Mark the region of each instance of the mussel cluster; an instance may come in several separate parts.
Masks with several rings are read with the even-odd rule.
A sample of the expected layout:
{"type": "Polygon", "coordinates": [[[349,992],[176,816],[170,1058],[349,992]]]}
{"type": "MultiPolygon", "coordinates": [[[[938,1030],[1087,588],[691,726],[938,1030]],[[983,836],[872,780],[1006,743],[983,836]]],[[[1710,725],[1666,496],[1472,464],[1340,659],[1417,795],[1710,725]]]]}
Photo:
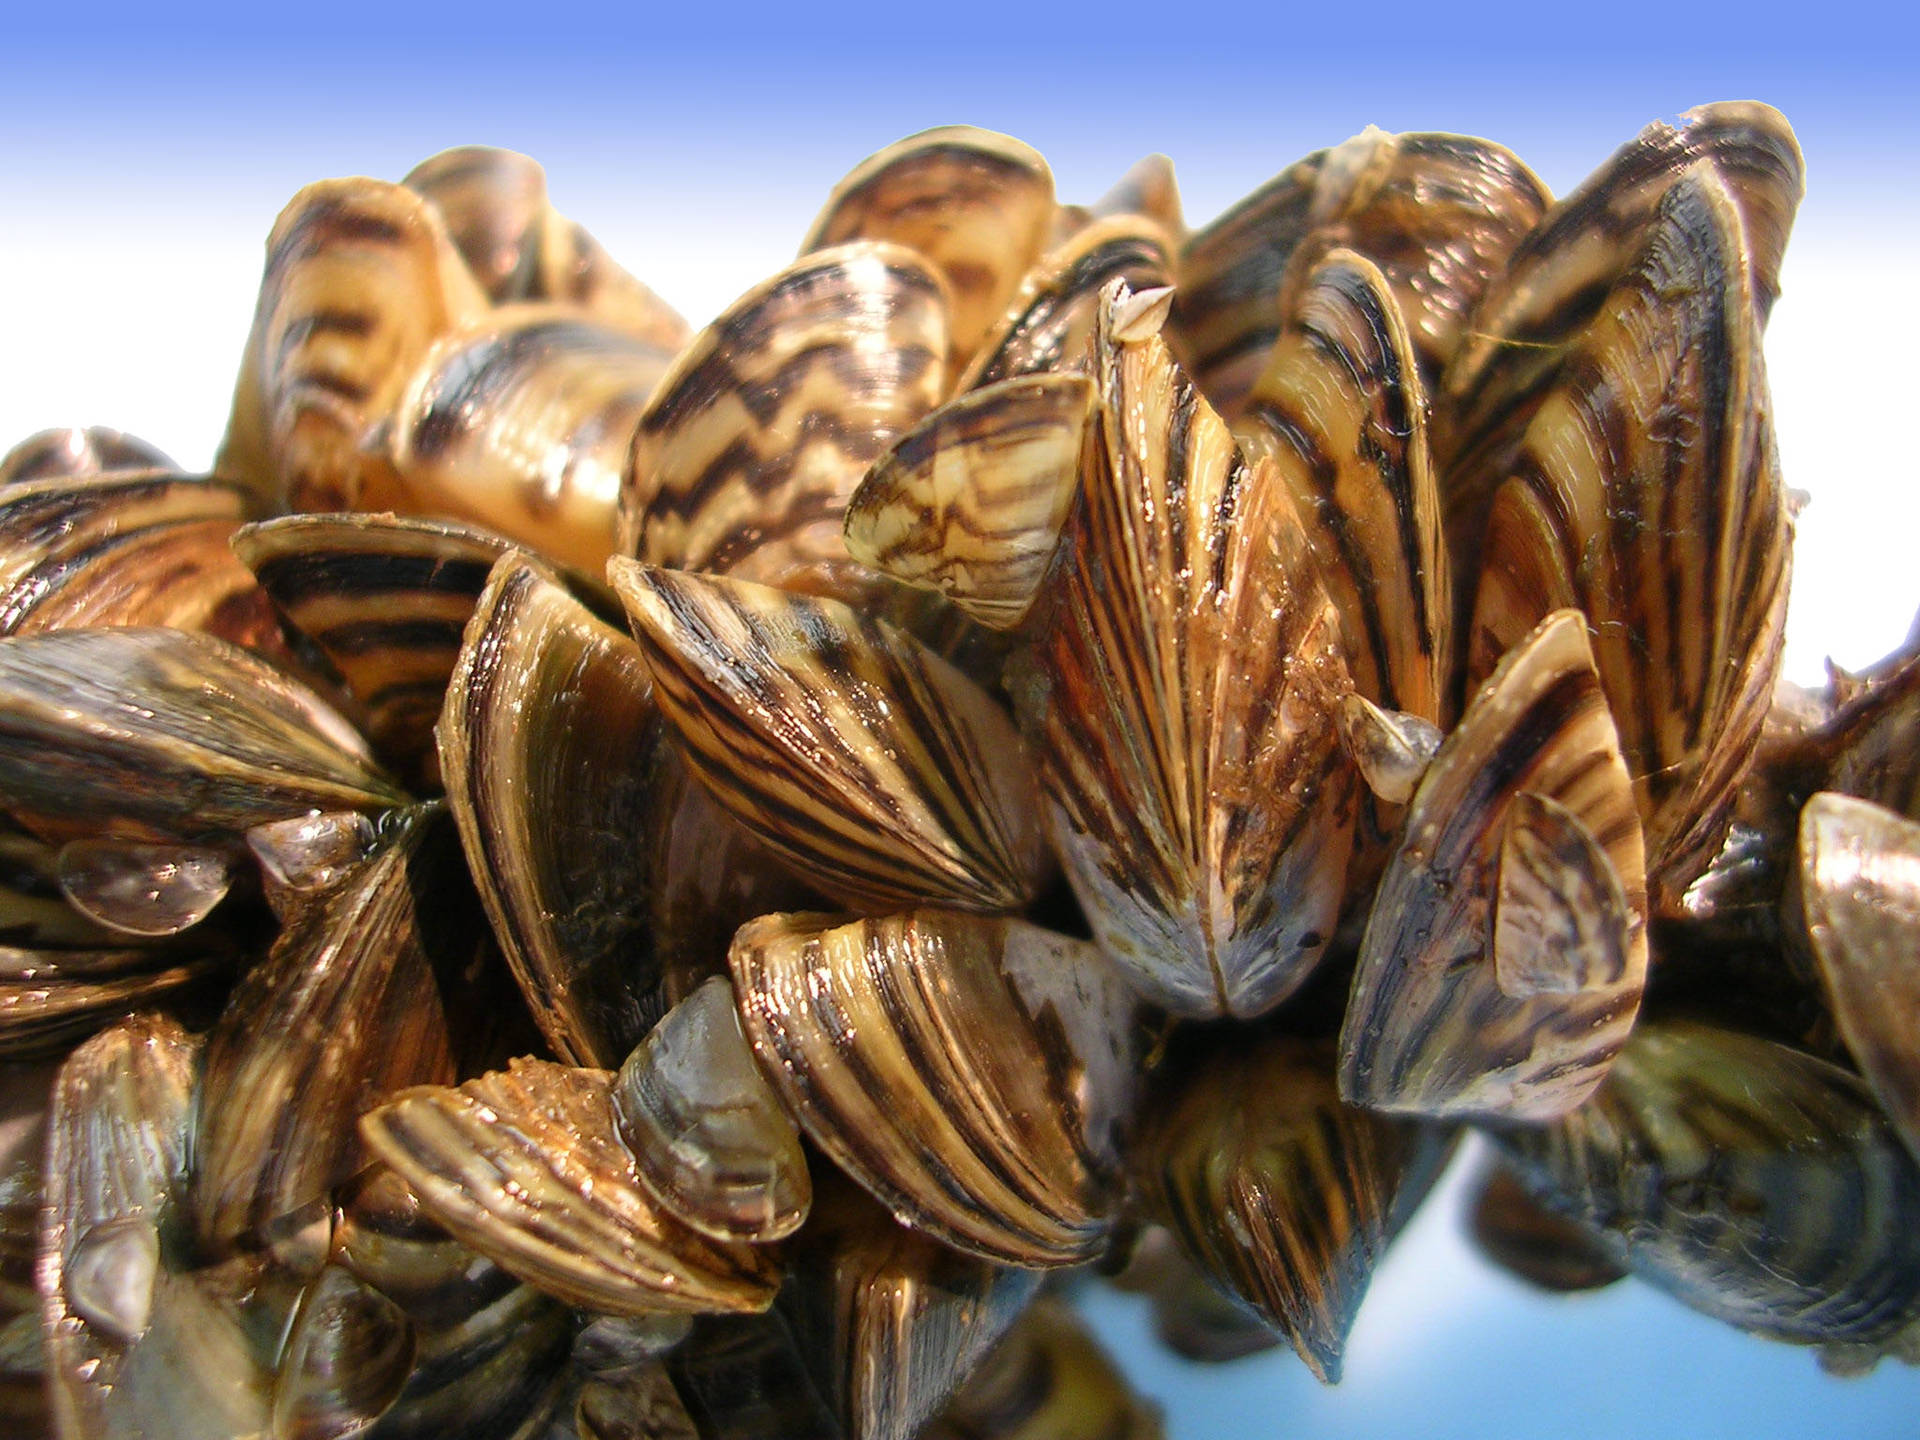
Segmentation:
{"type": "Polygon", "coordinates": [[[1502,146],[1452,135],[1368,133],[1299,161],[1205,229],[1187,230],[1168,162],[1150,157],[1092,206],[1062,204],[1037,152],[965,126],[917,134],[865,160],[834,191],[794,261],[697,333],[550,204],[539,167],[501,150],[448,151],[396,184],[352,178],[304,189],[276,222],[224,445],[203,477],[112,431],[46,432],[0,461],[0,1037],[9,1106],[0,1189],[0,1383],[11,1411],[62,1437],[1042,1437],[1155,1436],[1160,1423],[1080,1329],[1049,1277],[1098,1274],[1153,1294],[1171,1344],[1217,1358],[1288,1341],[1330,1381],[1372,1269],[1470,1125],[1492,1138],[1473,1223],[1489,1255],[1546,1287],[1585,1288],[1637,1273],[1698,1308],[1856,1371],[1920,1345],[1920,643],[1815,695],[1778,683],[1793,507],[1779,473],[1760,346],[1803,173],[1783,118],[1743,102],[1652,125],[1559,202],[1502,146]]]}

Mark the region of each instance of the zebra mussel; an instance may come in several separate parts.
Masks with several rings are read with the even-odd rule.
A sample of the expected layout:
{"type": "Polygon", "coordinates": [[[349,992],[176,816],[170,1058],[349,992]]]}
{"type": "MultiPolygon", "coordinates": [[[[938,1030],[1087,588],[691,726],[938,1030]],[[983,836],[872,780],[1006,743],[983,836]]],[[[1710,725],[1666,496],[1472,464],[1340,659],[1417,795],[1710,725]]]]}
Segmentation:
{"type": "Polygon", "coordinates": [[[1504,147],[1458,136],[1369,132],[1298,162],[1208,227],[1188,227],[1168,162],[1152,156],[1092,205],[1061,204],[1044,158],[1011,137],[947,126],[880,150],[837,186],[791,262],[696,332],[553,205],[531,160],[475,147],[434,156],[400,182],[328,180],[299,193],[275,225],[222,450],[203,476],[114,431],[47,432],[0,460],[0,1046],[19,1143],[0,1153],[0,1396],[59,1436],[1153,1436],[1160,1426],[1051,1292],[1101,1270],[1150,1293],[1182,1352],[1223,1358],[1282,1341],[1333,1382],[1371,1274],[1471,1125],[1494,1140],[1474,1229],[1499,1264],[1561,1291],[1639,1275],[1708,1314],[1854,1370],[1920,1355],[1920,794],[1911,761],[1920,643],[1811,697],[1779,684],[1792,517],[1773,441],[1760,345],[1803,176],[1791,130],[1766,106],[1735,102],[1650,127],[1559,201],[1504,147]]]}

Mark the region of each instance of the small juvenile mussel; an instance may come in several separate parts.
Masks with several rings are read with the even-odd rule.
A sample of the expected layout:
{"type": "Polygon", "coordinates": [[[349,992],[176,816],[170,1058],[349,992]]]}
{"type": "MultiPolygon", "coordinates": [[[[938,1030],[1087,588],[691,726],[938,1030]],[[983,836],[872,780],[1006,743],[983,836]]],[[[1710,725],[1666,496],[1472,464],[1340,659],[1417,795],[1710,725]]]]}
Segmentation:
{"type": "Polygon", "coordinates": [[[1760,345],[1803,175],[1783,118],[1739,102],[1651,126],[1559,201],[1505,148],[1456,135],[1368,133],[1297,162],[1208,227],[1189,229],[1165,157],[1149,157],[1092,204],[1061,204],[1043,157],[1008,136],[949,126],[880,150],[835,187],[793,261],[695,332],[552,204],[533,161],[478,147],[434,156],[402,181],[328,180],[300,192],[274,226],[224,442],[208,475],[106,429],[35,435],[0,461],[0,1384],[18,1433],[94,1437],[1000,1440],[1159,1435],[1161,1423],[1053,1293],[1063,1275],[1145,1291],[1183,1354],[1221,1360],[1286,1343],[1332,1383],[1373,1272],[1471,1126],[1491,1136],[1472,1229],[1497,1264],[1563,1293],[1637,1274],[1704,1312],[1854,1371],[1920,1351],[1920,646],[1813,695],[1778,683],[1793,513],[1779,473],[1760,345]]]}

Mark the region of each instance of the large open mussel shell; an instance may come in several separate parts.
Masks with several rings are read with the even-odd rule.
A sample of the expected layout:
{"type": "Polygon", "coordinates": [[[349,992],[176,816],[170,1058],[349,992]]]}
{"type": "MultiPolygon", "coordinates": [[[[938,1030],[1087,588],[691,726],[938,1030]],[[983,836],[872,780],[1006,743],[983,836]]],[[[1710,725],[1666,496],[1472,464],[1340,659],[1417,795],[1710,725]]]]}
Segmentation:
{"type": "Polygon", "coordinates": [[[1802,1343],[1886,1343],[1920,1313],[1920,1172],[1860,1081],[1848,1072],[1773,1042],[1688,1023],[1642,1024],[1592,1101],[1550,1127],[1502,1130],[1496,1136],[1538,1198],[1591,1231],[1617,1260],[1696,1309],[1757,1334],[1802,1343]]]}
{"type": "Polygon", "coordinates": [[[180,471],[180,467],[156,447],[137,437],[104,426],[55,428],[39,432],[16,444],[0,458],[0,485],[43,480],[80,478],[121,471],[180,471]]]}
{"type": "Polygon", "coordinates": [[[250,654],[202,633],[152,628],[76,630],[0,639],[0,786],[17,818],[42,835],[194,840],[236,837],[254,825],[315,810],[384,809],[404,798],[372,761],[352,727],[310,690],[250,654]]]}
{"type": "Polygon", "coordinates": [[[578,307],[596,322],[625,332],[652,347],[675,351],[687,338],[687,323],[648,288],[615,263],[589,233],[554,209],[549,200],[543,167],[525,155],[495,147],[463,146],[441,152],[416,166],[401,183],[428,199],[443,217],[452,240],[490,300],[498,306],[518,301],[546,301],[578,307]]]}
{"type": "Polygon", "coordinates": [[[1791,525],[1771,435],[1747,240],[1737,210],[1715,167],[1702,161],[1666,190],[1637,260],[1615,285],[1606,307],[1579,336],[1557,381],[1544,396],[1490,514],[1473,620],[1469,676],[1486,676],[1497,657],[1550,610],[1571,605],[1584,611],[1644,826],[1650,885],[1659,904],[1682,893],[1717,852],[1771,701],[1782,645],[1791,525]]]}
{"type": "Polygon", "coordinates": [[[797,874],[821,891],[855,907],[883,910],[922,901],[984,911],[1017,910],[1036,897],[1050,869],[1033,806],[1034,777],[1015,727],[986,691],[910,637],[841,603],[728,579],[657,569],[617,559],[609,570],[653,673],[656,701],[679,733],[691,769],[719,803],[797,874]]]}
{"type": "Polygon", "coordinates": [[[1094,421],[1095,395],[1091,382],[1077,374],[1034,374],[1008,379],[964,393],[923,420],[877,460],[848,505],[844,523],[847,548],[854,558],[908,585],[942,593],[975,620],[994,629],[1015,629],[1028,612],[1055,556],[1064,522],[1078,489],[1082,454],[1094,421]]]}
{"type": "Polygon", "coordinates": [[[329,1192],[366,1164],[355,1126],[362,1111],[405,1086],[454,1080],[454,1051],[435,975],[435,960],[466,939],[466,954],[441,964],[454,966],[471,956],[474,925],[459,913],[471,905],[446,817],[422,810],[406,814],[379,850],[296,916],[265,958],[244,976],[208,1041],[197,1137],[193,1207],[200,1236],[217,1253],[245,1239],[270,1242],[325,1202],[329,1192]]]}
{"type": "Polygon", "coordinates": [[[1122,214],[1090,223],[1041,257],[1021,282],[1004,315],[996,323],[953,388],[961,393],[1021,375],[1084,368],[1088,362],[1088,343],[1096,327],[1103,294],[1114,279],[1124,280],[1136,293],[1170,285],[1174,279],[1173,242],[1161,225],[1137,215],[1122,214]]]}
{"type": "Polygon", "coordinates": [[[730,980],[715,975],[668,1012],[640,1042],[618,1072],[612,1095],[620,1133],[634,1157],[637,1176],[662,1204],[694,1228],[718,1240],[773,1241],[797,1230],[808,1214],[813,1188],[796,1123],[757,1063],[743,1033],[730,980]]]}
{"type": "Polygon", "coordinates": [[[1209,1036],[1177,1073],[1166,1073],[1143,1120],[1133,1162],[1147,1215],[1169,1227],[1209,1276],[1283,1333],[1320,1380],[1337,1383],[1346,1339],[1381,1254],[1437,1174],[1449,1147],[1437,1134],[1409,1122],[1390,1120],[1343,1103],[1334,1082],[1331,1045],[1251,1032],[1229,1039],[1209,1036]]]}
{"type": "Polygon", "coordinates": [[[659,861],[644,840],[661,797],[653,783],[658,721],[645,661],[631,638],[597,620],[540,565],[515,552],[500,560],[473,613],[439,728],[440,768],[470,866],[493,928],[543,1033],[558,1055],[570,1062],[608,1068],[618,1065],[665,1006],[660,957],[669,937],[655,937],[653,868],[659,861]]]}
{"type": "Polygon", "coordinates": [[[76,1437],[136,1437],[141,1440],[206,1440],[265,1431],[269,1372],[248,1336],[247,1299],[216,1277],[185,1272],[171,1215],[185,1188],[200,1043],[167,1018],[148,1015],[128,1020],[83,1045],[64,1063],[53,1099],[37,1276],[48,1340],[49,1391],[58,1435],[76,1437]]]}
{"type": "Polygon", "coordinates": [[[252,508],[247,494],[232,485],[174,474],[150,472],[20,482],[0,496],[0,635],[90,626],[147,625],[206,631],[249,648],[275,654],[281,647],[277,621],[258,585],[232,553],[228,541],[252,508]]]}
{"type": "Polygon", "coordinates": [[[1020,280],[1039,253],[1055,211],[1053,178],[1043,156],[1014,138],[969,126],[946,126],[913,135],[867,158],[837,185],[802,246],[802,255],[854,240],[889,241],[921,253],[943,276],[952,298],[952,372],[961,371],[996,319],[1003,314],[1020,280]]]}
{"type": "Polygon", "coordinates": [[[268,498],[271,509],[332,510],[392,503],[395,482],[389,465],[369,444],[434,338],[483,313],[488,304],[432,205],[404,187],[360,178],[322,181],[299,192],[280,215],[268,239],[266,271],[216,472],[268,498]]]}
{"type": "Polygon", "coordinates": [[[410,511],[472,519],[544,554],[597,576],[612,553],[623,470],[642,409],[675,353],[554,305],[529,304],[500,308],[434,344],[400,396],[389,434],[389,452],[410,511]]]}
{"type": "Polygon", "coordinates": [[[1907,1145],[1920,1159],[1920,825],[1870,802],[1825,791],[1813,797],[1801,813],[1799,829],[1799,900],[1832,1014],[1847,1047],[1907,1145]]]}
{"type": "Polygon", "coordinates": [[[1164,1433],[1157,1407],[1134,1392],[1120,1366],[1106,1354],[1065,1300],[1045,1295],[1028,1308],[1003,1341],[989,1355],[974,1376],[922,1434],[922,1440],[1159,1440],[1164,1433]]]}
{"type": "Polygon", "coordinates": [[[454,1089],[422,1087],[405,1092],[364,1117],[361,1131],[376,1154],[404,1178],[430,1214],[461,1240],[511,1273],[571,1305],[608,1314],[643,1314],[658,1310],[753,1312],[771,1303],[778,1269],[759,1247],[712,1242],[673,1218],[637,1183],[632,1156],[618,1136],[610,1096],[611,1074],[522,1059],[454,1089]]]}
{"type": "Polygon", "coordinates": [[[1340,1091],[1353,1104],[1430,1115],[1547,1119],[1578,1105],[1602,1079],[1637,1016],[1647,965],[1643,850],[1630,784],[1580,615],[1562,610],[1507,655],[1439,751],[1412,800],[1369,916],[1341,1038],[1340,1091]]]}
{"type": "Polygon", "coordinates": [[[1017,921],[924,910],[905,915],[846,923],[820,915],[770,916],[741,928],[730,957],[745,1032],[766,1071],[812,1139],[902,1220],[982,1258],[1026,1266],[1062,1265],[1098,1254],[1111,1222],[1115,1130],[1130,1108],[1134,1049],[1129,998],[1089,945],[1017,921]]]}
{"type": "Polygon", "coordinates": [[[1268,463],[1249,463],[1147,321],[1135,327],[1136,298],[1112,291],[1101,325],[1097,378],[1103,418],[1045,603],[1029,621],[1034,651],[1014,694],[1041,761],[1050,838],[1103,950],[1156,1002],[1184,1015],[1254,1015],[1274,1005],[1306,978],[1333,932],[1353,821],[1353,773],[1339,749],[1336,712],[1350,684],[1339,648],[1339,617],[1327,598],[1289,491],[1268,463]]]}
{"type": "MultiPolygon", "coordinates": [[[[469,619],[494,563],[512,547],[502,535],[465,524],[381,514],[289,515],[241,528],[232,545],[292,625],[315,644],[362,708],[364,730],[378,752],[402,766],[417,766],[434,751],[433,733],[469,619]]],[[[614,614],[613,603],[595,581],[567,574],[568,585],[614,614]]]]}
{"type": "MultiPolygon", "coordinates": [[[[1556,205],[1514,250],[1477,305],[1462,342],[1436,393],[1435,449],[1443,465],[1447,535],[1464,577],[1472,573],[1495,492],[1511,475],[1526,431],[1595,317],[1619,310],[1618,284],[1636,268],[1666,195],[1696,165],[1705,165],[1720,181],[1741,221],[1756,335],[1779,288],[1779,266],[1805,180],[1801,152],[1785,119],[1765,104],[1738,102],[1707,105],[1681,116],[1678,125],[1656,121],[1556,205]]],[[[1682,314],[1719,301],[1667,293],[1682,314]]],[[[1719,289],[1731,281],[1714,279],[1697,282],[1719,289]]]]}
{"type": "Polygon", "coordinates": [[[867,572],[851,575],[840,531],[845,504],[872,461],[941,399],[948,382],[947,286],[919,255],[896,245],[860,241],[808,254],[737,301],[689,343],[654,392],[635,434],[620,505],[619,549],[653,565],[731,573],[745,579],[829,592],[861,584],[867,572]]]}

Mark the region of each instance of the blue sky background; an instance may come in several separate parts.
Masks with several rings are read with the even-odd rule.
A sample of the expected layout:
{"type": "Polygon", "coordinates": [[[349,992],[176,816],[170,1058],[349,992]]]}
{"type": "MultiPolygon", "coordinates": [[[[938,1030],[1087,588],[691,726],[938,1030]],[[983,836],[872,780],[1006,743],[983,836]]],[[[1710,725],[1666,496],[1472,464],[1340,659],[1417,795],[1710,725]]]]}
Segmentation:
{"type": "MultiPolygon", "coordinates": [[[[839,6],[823,24],[820,7],[475,5],[436,15],[356,1],[262,15],[192,8],[161,15],[80,3],[7,16],[0,41],[0,446],[49,423],[112,422],[148,435],[188,464],[206,463],[221,429],[269,225],[295,189],[324,175],[399,175],[445,145],[482,141],[527,150],[546,164],[556,202],[698,323],[788,258],[832,182],[872,149],[928,125],[964,120],[1017,134],[1049,156],[1065,199],[1091,199],[1145,152],[1174,156],[1191,221],[1204,221],[1299,155],[1364,128],[1459,130],[1503,140],[1562,192],[1646,123],[1711,99],[1760,97],[1788,113],[1807,152],[1810,182],[1768,348],[1788,481],[1814,495],[1801,529],[1790,666],[1810,680],[1828,650],[1859,664],[1899,640],[1919,600],[1920,471],[1907,438],[1920,283],[1920,33],[1914,18],[1852,3],[1715,8],[1646,3],[1315,7],[1307,16],[1196,4],[1067,12],[1025,6],[839,6]]],[[[1203,1370],[1160,1357],[1132,1300],[1106,1302],[1100,1317],[1168,1408],[1172,1436],[1610,1436],[1913,1435],[1920,1375],[1889,1366],[1865,1383],[1826,1380],[1808,1353],[1747,1340],[1632,1285],[1572,1302],[1535,1298],[1480,1264],[1459,1244],[1451,1197],[1442,1194],[1388,1264],[1357,1330],[1343,1387],[1323,1391],[1290,1356],[1203,1370]]]]}

